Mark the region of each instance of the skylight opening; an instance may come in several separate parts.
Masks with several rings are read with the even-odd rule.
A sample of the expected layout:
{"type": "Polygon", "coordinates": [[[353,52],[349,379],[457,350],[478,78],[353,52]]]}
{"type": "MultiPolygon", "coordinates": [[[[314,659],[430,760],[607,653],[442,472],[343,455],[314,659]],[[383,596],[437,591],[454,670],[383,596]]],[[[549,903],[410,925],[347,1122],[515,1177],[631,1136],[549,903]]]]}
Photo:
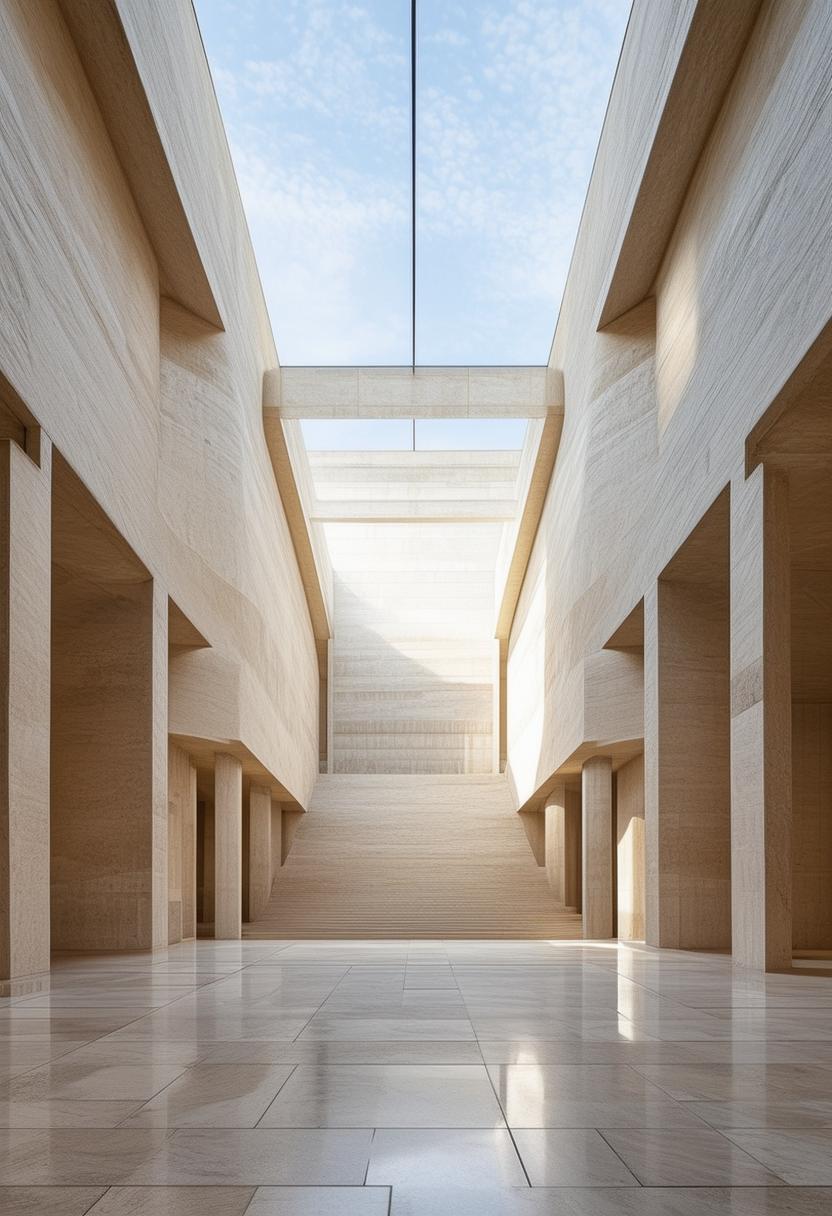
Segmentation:
{"type": "MultiPolygon", "coordinates": [[[[233,156],[280,359],[284,365],[411,365],[410,0],[286,0],[194,1],[233,156]]],[[[418,0],[416,110],[416,362],[420,364],[543,364],[546,360],[631,0],[493,0],[487,5],[418,0]]]]}
{"type": "Polygon", "coordinates": [[[522,449],[528,423],[521,418],[485,419],[415,419],[415,448],[414,446],[414,419],[389,419],[303,420],[301,426],[307,451],[512,451],[522,449]]]}

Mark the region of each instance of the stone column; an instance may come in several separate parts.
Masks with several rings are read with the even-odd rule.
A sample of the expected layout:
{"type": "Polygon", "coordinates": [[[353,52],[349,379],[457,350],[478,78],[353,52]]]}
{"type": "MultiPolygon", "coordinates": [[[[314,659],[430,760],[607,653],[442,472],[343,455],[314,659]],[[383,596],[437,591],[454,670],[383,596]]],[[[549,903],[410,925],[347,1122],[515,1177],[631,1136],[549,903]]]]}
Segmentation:
{"type": "Polygon", "coordinates": [[[658,580],[645,596],[644,820],[646,885],[645,934],[648,945],[673,949],[716,949],[730,946],[730,917],[729,632],[727,577],[710,582],[658,580]]]}
{"type": "Polygon", "coordinates": [[[171,943],[196,937],[196,769],[188,753],[170,741],[168,757],[168,804],[169,808],[168,831],[168,938],[171,943]]]}
{"type": "Polygon", "coordinates": [[[198,880],[201,879],[201,905],[197,924],[213,925],[215,918],[215,856],[214,803],[208,801],[199,804],[198,813],[202,820],[201,844],[202,848],[201,861],[201,868],[198,868],[198,880]]]}
{"type": "Polygon", "coordinates": [[[731,486],[731,793],[732,947],[735,962],[760,970],[790,969],[792,960],[791,865],[792,841],[790,619],[790,565],[788,519],[788,485],[785,475],[760,464],[747,479],[738,477],[731,486]]]}
{"type": "Polygon", "coordinates": [[[566,791],[563,783],[558,783],[552,790],[546,800],[544,809],[545,829],[545,860],[547,879],[556,900],[565,904],[564,894],[565,878],[565,845],[566,791]]]}
{"type": "Polygon", "coordinates": [[[150,727],[148,743],[150,776],[151,814],[150,828],[152,855],[152,879],[150,896],[151,944],[154,949],[168,946],[168,874],[167,851],[168,816],[168,674],[169,644],[168,640],[169,606],[167,590],[157,579],[144,584],[149,623],[148,651],[149,669],[149,687],[147,691],[150,714],[150,727]]]}
{"type": "Polygon", "coordinates": [[[546,801],[544,812],[545,822],[545,861],[548,880],[554,895],[565,907],[580,910],[581,900],[581,823],[580,796],[578,791],[567,788],[563,782],[559,782],[550,793],[546,801]]]}
{"type": "Polygon", "coordinates": [[[33,977],[50,969],[49,860],[50,641],[51,535],[51,444],[41,432],[40,467],[11,439],[0,440],[0,683],[2,698],[0,705],[0,996],[14,995],[31,987],[33,977]]]}
{"type": "Polygon", "coordinates": [[[249,798],[249,920],[253,921],[258,917],[268,900],[271,889],[272,844],[271,840],[272,818],[271,792],[268,787],[251,785],[249,798]]]}
{"type": "Polygon", "coordinates": [[[197,768],[191,761],[189,767],[188,796],[184,811],[182,825],[182,939],[195,939],[197,934],[197,768]]]}
{"type": "Polygon", "coordinates": [[[214,848],[215,880],[214,938],[226,940],[239,939],[241,935],[242,915],[242,764],[235,756],[219,753],[215,757],[214,848]]]}
{"type": "Polygon", "coordinates": [[[605,939],[613,936],[612,794],[612,763],[610,757],[598,756],[585,761],[582,771],[583,872],[582,876],[583,936],[590,939],[605,939]]]}
{"type": "Polygon", "coordinates": [[[283,862],[282,851],[282,842],[283,838],[282,827],[282,808],[280,803],[273,801],[271,811],[271,879],[272,883],[283,862]]]}
{"type": "Polygon", "coordinates": [[[644,757],[640,755],[618,769],[616,786],[617,860],[616,883],[618,937],[623,940],[644,940],[644,903],[645,893],[644,870],[644,757]]]}

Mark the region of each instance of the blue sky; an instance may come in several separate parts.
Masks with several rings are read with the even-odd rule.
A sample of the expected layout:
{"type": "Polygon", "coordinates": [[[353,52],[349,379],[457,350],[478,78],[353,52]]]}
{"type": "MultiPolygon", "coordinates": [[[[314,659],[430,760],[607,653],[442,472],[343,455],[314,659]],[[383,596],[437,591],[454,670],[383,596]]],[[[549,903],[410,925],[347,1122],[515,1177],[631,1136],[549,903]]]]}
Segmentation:
{"type": "MultiPolygon", "coordinates": [[[[281,361],[285,364],[410,363],[410,227],[409,0],[196,0],[196,8],[232,150],[281,361]]],[[[422,364],[546,363],[571,251],[629,9],[628,0],[419,0],[417,359],[422,364]]]]}

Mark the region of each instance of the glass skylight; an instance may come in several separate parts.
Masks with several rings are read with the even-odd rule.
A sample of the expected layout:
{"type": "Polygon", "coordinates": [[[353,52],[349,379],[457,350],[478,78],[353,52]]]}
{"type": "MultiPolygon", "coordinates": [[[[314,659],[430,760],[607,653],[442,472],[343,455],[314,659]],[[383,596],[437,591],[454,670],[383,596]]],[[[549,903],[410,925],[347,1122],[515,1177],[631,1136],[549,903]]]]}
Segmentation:
{"type": "MultiPolygon", "coordinates": [[[[281,361],[285,364],[410,364],[410,0],[196,0],[196,8],[234,158],[281,361]]],[[[630,0],[418,0],[417,181],[417,360],[420,364],[545,363],[628,11],[630,0]]]]}
{"type": "MultiPolygon", "coordinates": [[[[415,451],[431,451],[516,450],[522,448],[527,426],[526,419],[415,419],[415,451]]],[[[414,434],[413,421],[406,419],[384,420],[327,420],[304,420],[301,425],[307,450],[314,451],[395,451],[413,450],[414,434]]]]}

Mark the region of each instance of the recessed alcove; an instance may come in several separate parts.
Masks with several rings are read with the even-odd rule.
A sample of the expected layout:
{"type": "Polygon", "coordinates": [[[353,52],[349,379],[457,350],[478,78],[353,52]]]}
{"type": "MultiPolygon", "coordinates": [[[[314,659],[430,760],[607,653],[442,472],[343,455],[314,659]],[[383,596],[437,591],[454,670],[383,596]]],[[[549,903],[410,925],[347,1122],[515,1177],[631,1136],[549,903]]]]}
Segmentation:
{"type": "Polygon", "coordinates": [[[165,878],[158,868],[165,855],[168,811],[165,791],[167,678],[167,600],[159,604],[150,574],[68,465],[57,453],[53,468],[51,716],[51,802],[50,823],[52,948],[57,949],[139,949],[167,943],[165,878]]]}
{"type": "Polygon", "coordinates": [[[728,949],[731,943],[731,792],[730,769],[729,495],[723,491],[663,570],[654,590],[645,600],[645,818],[647,865],[647,939],[651,944],[680,949],[728,949]]]}

